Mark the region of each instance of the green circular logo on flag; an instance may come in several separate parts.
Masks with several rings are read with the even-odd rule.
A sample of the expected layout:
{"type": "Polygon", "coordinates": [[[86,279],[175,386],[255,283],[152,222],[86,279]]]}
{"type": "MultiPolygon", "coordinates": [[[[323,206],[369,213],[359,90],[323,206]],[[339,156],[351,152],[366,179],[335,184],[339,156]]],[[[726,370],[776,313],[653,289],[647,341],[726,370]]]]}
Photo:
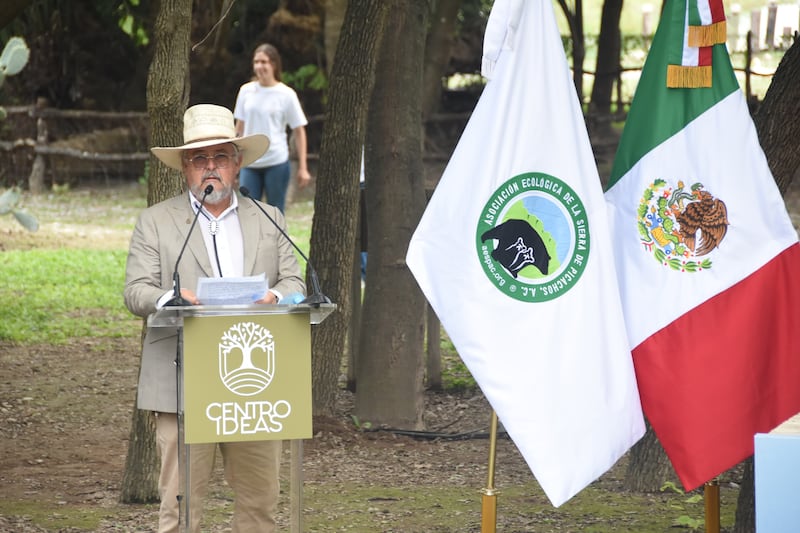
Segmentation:
{"type": "Polygon", "coordinates": [[[589,255],[590,235],[586,211],[581,200],[567,184],[553,176],[536,171],[518,175],[508,180],[493,193],[482,210],[476,233],[476,244],[479,260],[486,275],[495,286],[508,296],[524,302],[542,302],[554,299],[571,289],[582,275],[589,255]]]}

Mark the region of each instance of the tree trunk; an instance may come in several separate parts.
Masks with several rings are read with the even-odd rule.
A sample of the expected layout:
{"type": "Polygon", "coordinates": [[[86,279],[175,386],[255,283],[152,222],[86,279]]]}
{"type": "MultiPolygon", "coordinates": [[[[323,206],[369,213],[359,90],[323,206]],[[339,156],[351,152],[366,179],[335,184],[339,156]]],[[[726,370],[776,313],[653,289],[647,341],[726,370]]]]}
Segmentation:
{"type": "Polygon", "coordinates": [[[800,123],[797,119],[800,114],[800,46],[800,40],[796,40],[784,55],[778,67],[762,103],[754,116],[754,120],[760,142],[764,150],[771,170],[781,193],[785,193],[800,165],[800,123]]]}
{"type": "MultiPolygon", "coordinates": [[[[788,189],[800,166],[800,123],[797,119],[800,113],[800,41],[796,40],[783,57],[763,101],[754,117],[754,121],[760,142],[777,185],[783,195],[788,189]]],[[[745,471],[738,497],[734,533],[745,533],[755,530],[755,500],[753,466],[753,460],[751,456],[745,463],[745,471]]]]}
{"type": "MultiPolygon", "coordinates": [[[[426,40],[422,95],[422,111],[423,123],[439,110],[443,86],[443,77],[446,73],[456,35],[456,23],[461,4],[461,0],[437,0],[435,4],[426,40]]],[[[441,324],[430,306],[426,306],[426,357],[425,386],[431,390],[441,390],[442,384],[440,340],[441,336],[441,324]]]]}
{"type": "Polygon", "coordinates": [[[347,7],[348,0],[327,0],[324,5],[324,21],[323,25],[326,66],[327,71],[330,72],[334,63],[336,50],[338,43],[340,33],[347,7]]]}
{"type": "Polygon", "coordinates": [[[752,456],[744,461],[744,472],[740,487],[737,503],[733,533],[751,533],[755,531],[755,503],[754,480],[754,467],[752,456]]]}
{"type": "Polygon", "coordinates": [[[152,412],[137,409],[134,402],[132,421],[125,467],[121,487],[120,502],[125,503],[153,503],[159,501],[157,483],[160,466],[156,442],[155,418],[152,412]]]}
{"type": "Polygon", "coordinates": [[[346,379],[346,389],[351,392],[355,392],[356,388],[356,372],[359,349],[358,343],[359,341],[361,318],[362,286],[361,282],[362,278],[360,261],[361,253],[361,239],[357,230],[354,249],[353,264],[351,282],[351,318],[348,333],[347,360],[346,379]]]}
{"type": "Polygon", "coordinates": [[[582,105],[584,98],[583,86],[584,60],[586,55],[584,30],[582,10],[582,0],[575,0],[575,12],[573,34],[573,79],[579,101],[582,105]]]}
{"type": "MultiPolygon", "coordinates": [[[[187,106],[189,93],[189,34],[191,26],[192,0],[161,0],[154,26],[154,55],[150,68],[147,86],[148,111],[150,120],[150,146],[177,146],[183,143],[182,128],[183,114],[187,106]]],[[[155,426],[151,413],[134,409],[124,476],[121,488],[120,502],[133,503],[158,500],[157,480],[160,467],[155,447],[155,426]]],[[[149,163],[148,190],[148,206],[173,196],[183,189],[184,181],[178,172],[170,169],[152,156],[149,163]]]]}
{"type": "MultiPolygon", "coordinates": [[[[362,294],[360,264],[361,245],[359,233],[357,229],[355,239],[351,286],[350,300],[351,304],[351,317],[348,330],[346,351],[347,355],[346,374],[346,387],[348,391],[355,392],[356,386],[356,376],[355,371],[358,354],[358,340],[361,316],[361,298],[362,294]]],[[[340,33],[349,0],[327,0],[324,4],[324,41],[326,64],[329,72],[333,66],[340,33]]],[[[360,193],[359,206],[359,221],[357,228],[361,226],[361,214],[363,210],[363,193],[360,193]]]]}
{"type": "Polygon", "coordinates": [[[330,97],[325,115],[325,124],[321,144],[309,256],[317,269],[325,293],[338,305],[338,310],[312,331],[312,366],[313,410],[315,415],[333,415],[338,381],[350,317],[351,274],[353,267],[353,251],[358,214],[359,181],[367,107],[374,82],[378,43],[385,24],[389,4],[382,0],[349,0],[330,77],[329,93],[330,97]]]}
{"type": "Polygon", "coordinates": [[[664,482],[668,480],[675,480],[676,476],[668,458],[648,421],[646,421],[647,432],[631,449],[629,453],[629,461],[623,484],[625,489],[637,492],[654,493],[659,492],[664,482]]]}
{"type": "Polygon", "coordinates": [[[443,387],[442,377],[441,350],[440,344],[441,340],[441,324],[438,317],[430,305],[426,305],[426,386],[428,390],[440,391],[443,387]]]}
{"type": "Polygon", "coordinates": [[[461,4],[461,0],[437,0],[435,4],[426,41],[424,67],[422,97],[422,115],[424,121],[438,110],[443,87],[442,80],[451,57],[451,49],[456,37],[456,21],[461,4]]]}
{"type": "Polygon", "coordinates": [[[599,123],[606,127],[610,128],[609,116],[611,111],[611,105],[614,83],[617,78],[620,62],[620,20],[623,0],[605,0],[603,4],[597,56],[596,71],[591,95],[590,114],[598,115],[599,123]]]}
{"type": "MultiPolygon", "coordinates": [[[[189,60],[190,33],[192,13],[192,0],[162,0],[154,28],[155,49],[147,81],[147,105],[150,124],[150,146],[178,146],[183,144],[183,116],[188,104],[190,91],[189,60]]],[[[185,181],[180,172],[169,168],[152,155],[149,162],[148,185],[148,205],[152,205],[177,194],[185,189],[185,181]]]]}
{"type": "MultiPolygon", "coordinates": [[[[28,182],[29,190],[31,194],[35,195],[42,194],[45,189],[44,185],[46,170],[46,164],[44,156],[38,153],[34,156],[34,160],[28,182]]],[[[36,144],[40,147],[46,146],[48,141],[48,133],[47,122],[44,117],[38,116],[36,123],[37,129],[37,135],[36,144]]],[[[36,102],[35,109],[37,114],[47,107],[48,103],[47,99],[39,97],[36,102]]]]}
{"type": "Polygon", "coordinates": [[[421,97],[423,76],[424,39],[427,26],[428,4],[426,0],[399,0],[392,3],[389,19],[393,22],[386,28],[380,48],[380,56],[367,124],[367,142],[365,157],[369,260],[367,264],[367,283],[363,309],[355,411],[360,420],[396,427],[422,429],[423,396],[422,391],[425,300],[405,262],[405,254],[412,234],[418,223],[425,205],[424,174],[422,151],[421,97]]]}
{"type": "Polygon", "coordinates": [[[572,40],[573,78],[579,100],[582,104],[583,100],[583,61],[585,57],[585,42],[582,17],[582,0],[575,0],[575,11],[571,12],[567,4],[566,0],[557,0],[567,20],[572,40]]]}

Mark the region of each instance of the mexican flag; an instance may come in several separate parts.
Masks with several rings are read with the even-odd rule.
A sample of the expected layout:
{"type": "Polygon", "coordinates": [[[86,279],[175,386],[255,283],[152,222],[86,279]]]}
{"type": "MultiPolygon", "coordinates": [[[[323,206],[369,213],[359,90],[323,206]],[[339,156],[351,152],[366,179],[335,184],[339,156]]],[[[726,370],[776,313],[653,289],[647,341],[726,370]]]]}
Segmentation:
{"type": "Polygon", "coordinates": [[[497,0],[493,5],[484,40],[484,75],[490,78],[411,241],[407,255],[407,263],[459,353],[551,502],[558,507],[610,468],[645,432],[615,275],[606,204],[550,0],[497,0]]]}
{"type": "Polygon", "coordinates": [[[800,246],[782,198],[774,182],[725,47],[725,24],[721,0],[667,0],[625,125],[606,193],[612,223],[613,245],[627,328],[644,410],[685,488],[690,491],[753,454],[754,433],[768,431],[800,410],[800,353],[795,336],[800,329],[800,246]]]}

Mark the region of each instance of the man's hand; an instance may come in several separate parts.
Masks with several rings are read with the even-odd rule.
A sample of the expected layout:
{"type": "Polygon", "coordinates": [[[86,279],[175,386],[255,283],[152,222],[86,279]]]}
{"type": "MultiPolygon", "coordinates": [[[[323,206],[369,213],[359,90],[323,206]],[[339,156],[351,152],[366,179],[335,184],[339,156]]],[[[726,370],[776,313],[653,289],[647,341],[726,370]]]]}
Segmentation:
{"type": "Polygon", "coordinates": [[[268,291],[264,297],[260,299],[255,302],[257,304],[269,304],[274,305],[278,303],[278,299],[274,292],[268,291]]]}
{"type": "Polygon", "coordinates": [[[196,295],[191,289],[181,288],[181,296],[188,302],[192,305],[199,305],[202,303],[198,299],[196,295]]]}

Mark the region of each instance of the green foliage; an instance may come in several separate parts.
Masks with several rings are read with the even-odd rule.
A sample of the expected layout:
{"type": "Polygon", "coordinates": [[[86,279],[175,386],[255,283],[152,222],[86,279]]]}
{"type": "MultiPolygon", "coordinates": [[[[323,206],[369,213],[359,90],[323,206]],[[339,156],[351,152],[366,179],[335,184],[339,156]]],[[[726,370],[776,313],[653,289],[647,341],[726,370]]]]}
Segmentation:
{"type": "Polygon", "coordinates": [[[137,47],[142,48],[149,44],[149,36],[146,31],[144,25],[145,17],[150,16],[149,9],[146,2],[143,3],[142,0],[94,0],[92,8],[97,12],[101,21],[107,24],[116,24],[133,42],[137,47]]]}
{"type": "Polygon", "coordinates": [[[455,73],[446,79],[445,84],[448,90],[472,91],[478,93],[485,87],[486,79],[477,73],[455,73]]]}
{"type": "MultiPolygon", "coordinates": [[[[367,470],[361,480],[344,480],[334,475],[324,482],[306,483],[303,488],[303,521],[305,530],[318,532],[353,531],[469,532],[479,531],[481,522],[481,486],[486,479],[461,475],[460,470],[441,477],[436,484],[423,483],[391,484],[380,476],[380,467],[373,472],[367,470]]],[[[498,492],[498,531],[516,531],[618,533],[667,532],[690,528],[675,521],[669,526],[670,514],[678,496],[667,494],[656,496],[603,488],[601,483],[593,484],[559,508],[553,508],[531,474],[527,481],[503,483],[498,492]]],[[[0,502],[0,517],[25,517],[26,522],[49,531],[90,531],[111,530],[108,524],[132,524],[131,515],[156,517],[158,504],[136,507],[128,505],[99,506],[95,503],[8,500],[0,502]]],[[[228,486],[213,487],[209,497],[212,502],[204,511],[204,523],[209,529],[220,530],[230,524],[233,493],[228,486]],[[223,506],[213,502],[225,502],[223,506]]],[[[736,504],[735,493],[723,505],[722,523],[724,532],[732,530],[736,504]]],[[[288,511],[288,500],[282,500],[279,512],[285,516],[288,511]]],[[[427,466],[408,463],[408,472],[427,466]]],[[[500,461],[497,470],[502,476],[507,465],[500,461]]],[[[385,453],[399,453],[388,446],[385,453]]]]}
{"type": "Polygon", "coordinates": [[[442,386],[445,391],[452,392],[466,392],[477,390],[477,385],[473,377],[457,353],[454,346],[447,335],[442,335],[440,343],[440,348],[442,360],[442,386]]]}
{"type": "Polygon", "coordinates": [[[639,34],[623,34],[621,37],[621,50],[623,55],[634,53],[635,54],[642,53],[643,50],[647,50],[653,37],[646,37],[639,34]]]}
{"type": "MultiPolygon", "coordinates": [[[[673,520],[673,527],[678,527],[687,528],[693,531],[697,531],[703,528],[704,524],[704,519],[693,518],[686,514],[682,514],[673,520]]],[[[684,491],[673,482],[667,480],[660,489],[662,492],[669,491],[682,495],[685,495],[684,491]]],[[[699,494],[694,494],[684,500],[684,503],[690,505],[694,509],[698,503],[702,503],[704,497],[699,494]]],[[[685,511],[685,506],[676,503],[671,505],[672,508],[680,512],[685,511]]]]}
{"type": "Polygon", "coordinates": [[[107,512],[100,506],[79,508],[62,505],[56,506],[49,502],[31,501],[20,501],[6,501],[0,502],[0,516],[24,516],[27,522],[43,527],[47,531],[98,531],[99,525],[107,512]]]}
{"type": "Polygon", "coordinates": [[[146,160],[144,165],[143,174],[138,178],[137,182],[142,186],[147,187],[149,182],[150,166],[150,160],[146,160]]]}
{"type": "Polygon", "coordinates": [[[671,491],[677,494],[684,494],[684,491],[673,482],[671,481],[666,481],[660,488],[661,492],[671,491]]]}
{"type": "Polygon", "coordinates": [[[124,306],[121,293],[124,285],[126,251],[104,251],[57,249],[53,250],[11,250],[0,253],[0,271],[4,282],[0,290],[0,300],[3,304],[0,314],[0,339],[25,344],[45,343],[61,344],[74,337],[125,337],[137,334],[142,322],[130,314],[124,306]]]}
{"type": "Polygon", "coordinates": [[[149,36],[144,28],[142,20],[135,15],[135,8],[140,7],[140,0],[129,0],[121,2],[117,9],[116,15],[118,18],[117,23],[121,30],[131,37],[135,44],[141,48],[149,44],[149,36]]]}
{"type": "Polygon", "coordinates": [[[297,90],[304,90],[309,89],[317,91],[322,91],[328,88],[328,80],[323,70],[316,65],[312,64],[307,64],[292,72],[283,72],[282,78],[284,82],[297,90]]]}
{"type": "Polygon", "coordinates": [[[355,415],[351,415],[351,419],[355,427],[360,431],[367,431],[371,429],[372,425],[370,421],[361,422],[359,418],[355,415]]]}
{"type": "Polygon", "coordinates": [[[492,7],[494,0],[462,0],[460,8],[457,17],[457,27],[459,34],[463,34],[473,32],[482,33],[492,7]]]}
{"type": "MultiPolygon", "coordinates": [[[[310,240],[314,205],[312,200],[307,201],[295,201],[287,211],[286,215],[287,227],[289,234],[306,256],[310,256],[310,240]]],[[[296,252],[294,252],[302,270],[306,268],[304,259],[296,252]]]]}

